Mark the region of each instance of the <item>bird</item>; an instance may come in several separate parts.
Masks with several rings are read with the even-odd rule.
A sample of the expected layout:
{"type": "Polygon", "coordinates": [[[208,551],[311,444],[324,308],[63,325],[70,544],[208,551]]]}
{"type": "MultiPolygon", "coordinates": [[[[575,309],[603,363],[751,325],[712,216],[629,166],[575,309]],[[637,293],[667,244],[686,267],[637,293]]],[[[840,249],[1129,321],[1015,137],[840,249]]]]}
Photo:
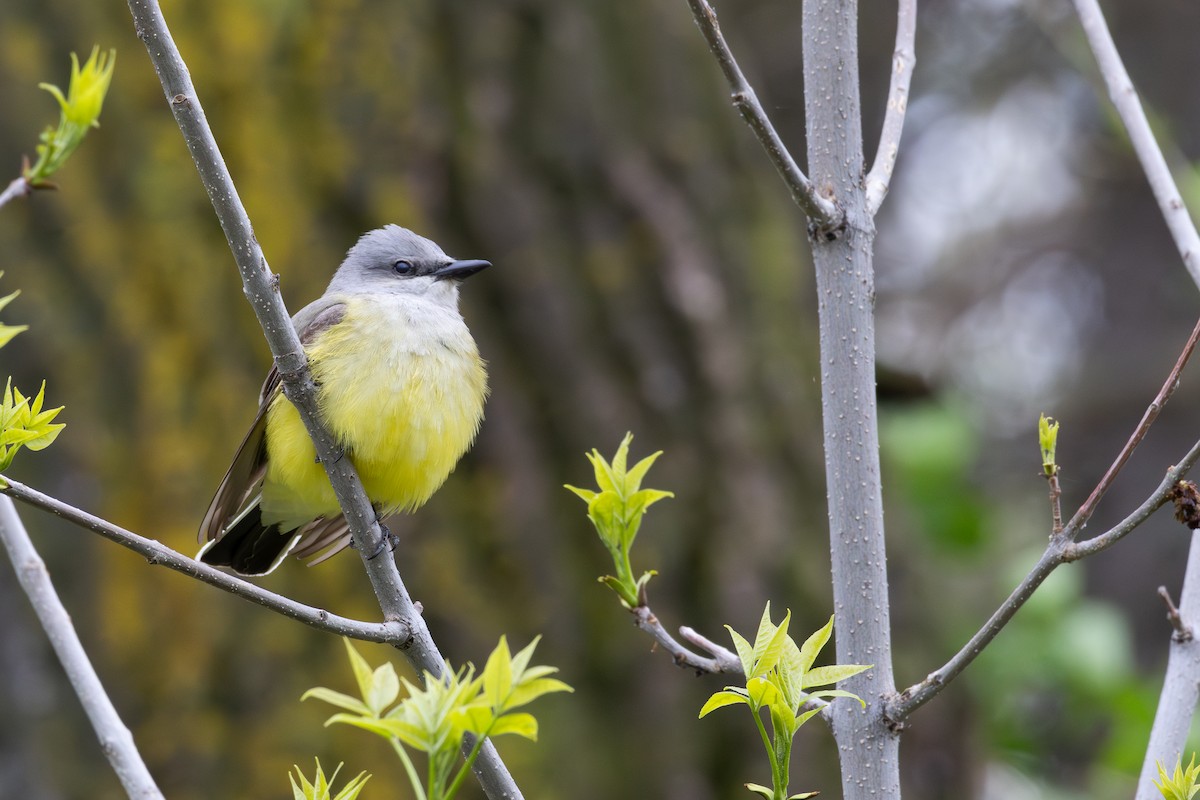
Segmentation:
{"type": "MultiPolygon", "coordinates": [[[[460,282],[492,265],[488,261],[451,259],[435,242],[392,223],[362,235],[347,254],[322,296],[292,317],[316,386],[318,415],[345,457],[350,457],[379,518],[420,508],[443,484],[478,435],[488,391],[486,367],[458,307],[460,282]]],[[[290,554],[319,563],[350,545],[348,525],[299,413],[282,392],[279,371],[273,365],[262,388],[258,413],[213,498],[200,526],[200,561],[249,577],[272,572],[290,554]]]]}

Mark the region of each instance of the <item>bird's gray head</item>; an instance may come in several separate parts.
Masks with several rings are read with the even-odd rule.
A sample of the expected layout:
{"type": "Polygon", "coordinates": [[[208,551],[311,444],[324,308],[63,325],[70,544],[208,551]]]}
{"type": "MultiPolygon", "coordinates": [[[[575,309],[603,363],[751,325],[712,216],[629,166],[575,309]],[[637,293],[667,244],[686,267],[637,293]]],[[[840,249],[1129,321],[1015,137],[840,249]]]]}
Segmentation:
{"type": "Polygon", "coordinates": [[[332,279],[327,292],[351,294],[358,293],[380,293],[422,295],[444,302],[455,303],[457,299],[457,286],[460,281],[489,266],[490,262],[477,260],[456,260],[447,255],[437,244],[397,225],[391,224],[363,235],[351,249],[332,279]]]}

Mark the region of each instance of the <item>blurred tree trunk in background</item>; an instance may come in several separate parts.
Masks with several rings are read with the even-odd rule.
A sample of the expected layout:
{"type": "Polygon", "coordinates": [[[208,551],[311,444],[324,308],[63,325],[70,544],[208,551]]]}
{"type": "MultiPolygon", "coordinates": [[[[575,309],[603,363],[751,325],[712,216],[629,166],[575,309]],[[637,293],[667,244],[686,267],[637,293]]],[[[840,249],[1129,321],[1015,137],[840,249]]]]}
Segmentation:
{"type": "MultiPolygon", "coordinates": [[[[694,717],[717,681],[681,675],[595,583],[605,557],[564,483],[586,481],[585,449],[609,451],[632,429],[636,456],[664,448],[654,482],[677,497],[654,508],[640,540],[655,608],[669,625],[690,624],[720,641],[723,622],[750,629],[767,599],[796,612],[795,630],[814,630],[831,610],[821,453],[814,293],[802,219],[737,114],[682,0],[377,4],[356,0],[177,0],[164,8],[269,260],[293,311],[318,294],[358,233],[394,221],[434,238],[456,257],[491,259],[498,267],[464,289],[464,313],[489,364],[493,390],[479,444],[429,506],[395,524],[401,569],[449,658],[481,660],[503,631],[517,644],[544,632],[539,655],[580,692],[545,709],[540,744],[505,743],[504,754],[528,797],[597,800],[618,797],[721,798],[766,775],[752,730],[694,717]]],[[[903,684],[935,666],[1012,586],[997,562],[1025,569],[1023,548],[1039,546],[1045,489],[1033,476],[1037,452],[1025,406],[1060,401],[1068,491],[1084,492],[1137,417],[1165,372],[1145,356],[1160,339],[1168,366],[1194,305],[1163,238],[1159,269],[1129,270],[1155,257],[1119,250],[1131,219],[1155,219],[1135,167],[1099,174],[1085,168],[1090,150],[1120,147],[1064,53],[1073,35],[1011,7],[928,3],[906,147],[879,231],[881,387],[896,409],[883,419],[896,622],[897,678],[903,684]],[[997,366],[987,346],[1009,353],[1027,318],[980,317],[980,309],[1014,309],[1028,296],[1065,298],[1048,313],[1069,346],[1070,365],[1015,399],[1000,390],[1031,374],[1027,349],[997,366]],[[963,164],[986,165],[1044,201],[1035,217],[1013,215],[998,189],[973,205],[952,191],[991,186],[950,156],[977,113],[1009,109],[1021,148],[976,152],[963,164]],[[1057,140],[1035,125],[1044,95],[1069,112],[1057,140]],[[1067,174],[1024,171],[1044,133],[1067,174]],[[947,450],[902,436],[929,419],[947,450]],[[1062,401],[1062,378],[1084,375],[1086,389],[1062,401]],[[927,456],[952,453],[930,490],[927,456]],[[1036,276],[1026,295],[1004,293],[1023,273],[1036,276]],[[1121,349],[1134,318],[1141,348],[1121,349]]],[[[20,386],[48,378],[47,401],[65,404],[68,429],[53,450],[19,464],[13,476],[188,553],[201,515],[251,417],[269,357],[206,199],[123,3],[9,0],[0,14],[0,154],[13,175],[56,109],[37,82],[62,82],[69,52],[117,46],[118,66],[101,128],[60,176],[61,188],[0,212],[1,291],[24,290],[5,321],[33,326],[3,356],[20,386]]],[[[323,713],[296,700],[307,687],[350,682],[336,642],[145,563],[73,528],[25,515],[106,682],[169,798],[284,796],[286,768],[313,757],[377,773],[368,796],[399,780],[388,751],[354,731],[322,730],[323,713]]],[[[906,792],[926,799],[974,796],[993,760],[1016,760],[1047,781],[1081,786],[1112,721],[1102,715],[1067,743],[1046,703],[1031,701],[1025,726],[986,684],[949,692],[919,715],[904,745],[906,792]]],[[[120,796],[25,607],[0,580],[0,786],[29,799],[120,796]]],[[[719,8],[726,33],[793,151],[803,152],[799,2],[767,0],[719,8]]],[[[311,570],[292,562],[263,583],[310,603],[370,619],[376,608],[357,559],[345,556],[311,570]]],[[[875,141],[892,45],[892,6],[864,4],[861,45],[866,140],[875,141]]],[[[1138,11],[1142,45],[1127,53],[1134,74],[1159,77],[1181,52],[1156,42],[1188,27],[1166,15],[1138,11]]],[[[836,792],[836,762],[829,737],[815,727],[798,741],[797,785],[836,792]]],[[[1169,582],[1170,552],[1145,547],[1146,583],[1169,582]]],[[[1158,473],[1174,454],[1148,441],[1143,469],[1158,473]]],[[[1145,662],[1162,658],[1166,636],[1154,635],[1145,662]]],[[[1179,97],[1149,90],[1170,115],[1179,97]]],[[[1193,107],[1180,128],[1200,131],[1193,107]]],[[[1038,684],[1028,697],[1060,697],[1038,684]]]]}

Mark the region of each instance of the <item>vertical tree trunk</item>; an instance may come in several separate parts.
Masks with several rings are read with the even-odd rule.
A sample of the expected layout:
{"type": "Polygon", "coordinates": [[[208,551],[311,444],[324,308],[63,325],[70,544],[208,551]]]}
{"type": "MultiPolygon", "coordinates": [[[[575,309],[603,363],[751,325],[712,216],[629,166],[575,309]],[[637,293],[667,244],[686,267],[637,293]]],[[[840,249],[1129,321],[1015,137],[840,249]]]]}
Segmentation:
{"type": "Polygon", "coordinates": [[[857,0],[804,0],[803,45],[809,174],[818,190],[835,200],[847,215],[843,229],[834,230],[811,229],[818,295],[823,422],[838,663],[869,663],[875,667],[845,684],[869,703],[865,712],[856,703],[834,703],[833,730],[840,754],[844,799],[899,798],[898,737],[883,724],[880,699],[894,691],[891,658],[889,605],[880,480],[875,374],[873,242],[876,230],[866,207],[857,56],[857,0]]]}

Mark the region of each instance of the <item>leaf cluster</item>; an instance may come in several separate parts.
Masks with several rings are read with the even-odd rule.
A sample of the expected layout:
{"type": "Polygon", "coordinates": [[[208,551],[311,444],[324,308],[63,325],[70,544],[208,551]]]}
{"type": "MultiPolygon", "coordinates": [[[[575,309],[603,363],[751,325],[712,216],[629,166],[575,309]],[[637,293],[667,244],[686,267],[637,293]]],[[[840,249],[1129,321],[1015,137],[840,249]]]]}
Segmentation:
{"type": "Polygon", "coordinates": [[[455,672],[448,663],[441,679],[426,671],[422,688],[398,676],[391,662],[372,669],[347,638],[346,645],[360,696],[356,697],[322,687],[309,690],[301,699],[316,698],[344,710],[325,722],[347,724],[367,730],[389,740],[402,761],[418,800],[448,800],[454,796],[487,738],[511,733],[535,741],[539,730],[536,717],[519,709],[546,694],[574,690],[562,681],[551,677],[558,669],[547,666],[529,666],[540,636],[513,656],[503,636],[479,676],[470,664],[455,672]],[[405,748],[424,753],[429,757],[426,777],[423,782],[405,748]],[[455,773],[454,766],[467,735],[475,738],[465,763],[455,773]]]}
{"type": "Polygon", "coordinates": [[[1182,767],[1182,758],[1178,760],[1173,774],[1168,774],[1161,762],[1156,762],[1158,773],[1158,779],[1154,781],[1155,785],[1166,800],[1190,800],[1200,792],[1200,765],[1195,764],[1195,754],[1193,754],[1186,769],[1182,767]]]}
{"type": "MultiPolygon", "coordinates": [[[[45,381],[32,401],[12,385],[10,376],[0,402],[0,472],[7,470],[11,465],[18,451],[23,447],[33,451],[41,450],[49,446],[66,425],[52,422],[63,407],[43,410],[45,381]]],[[[25,325],[13,326],[0,323],[0,347],[4,346],[17,335],[28,329],[25,325]]],[[[17,290],[0,298],[0,311],[21,293],[17,290]]]]}
{"type": "Polygon", "coordinates": [[[753,645],[727,625],[747,680],[744,686],[728,686],[711,696],[700,711],[701,719],[718,708],[741,704],[750,708],[766,749],[772,770],[773,788],[749,783],[746,788],[770,800],[796,800],[813,796],[815,792],[787,796],[791,747],[795,734],[803,724],[821,711],[823,704],[813,704],[814,699],[844,697],[856,699],[865,707],[864,701],[852,693],[836,689],[808,691],[815,687],[831,685],[869,669],[871,665],[833,665],[813,668],[813,663],[832,635],[834,618],[799,646],[789,634],[790,609],[778,626],[771,621],[769,602],[765,607],[753,645]],[[773,733],[768,737],[760,712],[767,708],[773,733]]]}
{"type": "Polygon", "coordinates": [[[641,605],[645,585],[656,572],[648,571],[635,579],[630,557],[630,551],[641,525],[642,519],[650,506],[664,498],[674,497],[673,492],[641,488],[641,483],[649,469],[663,452],[658,451],[640,461],[631,468],[627,468],[628,450],[634,436],[627,432],[612,460],[608,462],[595,448],[586,456],[593,466],[598,492],[569,485],[564,486],[587,503],[589,518],[613,560],[616,574],[604,576],[598,579],[614,590],[626,607],[632,609],[641,605]]]}
{"type": "Polygon", "coordinates": [[[296,776],[288,775],[294,794],[294,800],[355,800],[359,795],[370,777],[366,772],[361,773],[345,786],[335,795],[331,795],[332,785],[343,764],[338,765],[333,775],[327,779],[318,759],[314,780],[310,782],[300,770],[299,766],[295,766],[296,776]]]}
{"type": "Polygon", "coordinates": [[[106,93],[110,85],[115,64],[115,50],[101,52],[98,46],[93,48],[90,56],[81,68],[75,53],[71,54],[72,72],[66,97],[58,87],[47,83],[42,83],[38,86],[53,95],[60,105],[60,119],[57,128],[50,126],[40,135],[40,143],[37,147],[38,161],[31,167],[27,166],[23,173],[25,180],[33,187],[42,186],[60,168],[83,140],[90,129],[99,126],[98,120],[106,93]]]}

